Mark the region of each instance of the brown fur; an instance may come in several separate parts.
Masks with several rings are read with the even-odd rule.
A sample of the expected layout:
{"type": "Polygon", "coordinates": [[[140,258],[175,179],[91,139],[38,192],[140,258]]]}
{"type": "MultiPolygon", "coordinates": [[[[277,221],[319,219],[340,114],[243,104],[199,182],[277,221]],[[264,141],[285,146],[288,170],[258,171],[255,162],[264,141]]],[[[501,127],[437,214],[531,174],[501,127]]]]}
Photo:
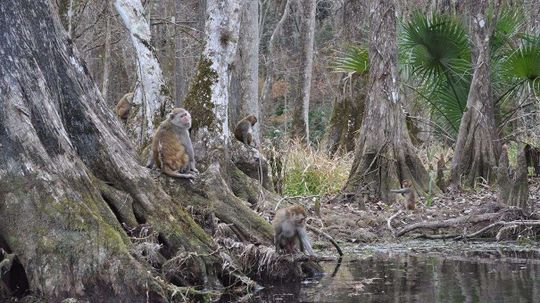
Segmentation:
{"type": "Polygon", "coordinates": [[[236,139],[248,145],[252,145],[253,142],[255,146],[256,145],[253,139],[253,134],[252,136],[253,128],[252,128],[257,122],[257,118],[253,115],[249,115],[238,122],[234,130],[234,135],[236,139]]]}
{"type": "Polygon", "coordinates": [[[188,178],[192,177],[191,175],[182,173],[189,172],[189,168],[190,158],[182,142],[178,139],[177,128],[171,121],[171,117],[178,113],[188,112],[183,109],[175,108],[171,113],[168,119],[162,122],[155,134],[152,143],[152,153],[154,162],[157,168],[161,169],[162,172],[170,176],[188,178]]]}
{"type": "Polygon", "coordinates": [[[528,167],[533,167],[535,176],[539,177],[540,173],[540,148],[534,147],[528,144],[526,144],[524,148],[525,155],[526,161],[528,167]]]}
{"type": "Polygon", "coordinates": [[[446,190],[446,183],[444,179],[444,170],[446,169],[445,164],[446,163],[443,155],[441,155],[437,162],[437,171],[436,184],[444,193],[446,190]]]}
{"type": "Polygon", "coordinates": [[[304,208],[300,205],[295,205],[289,207],[280,209],[276,213],[272,223],[274,230],[274,243],[276,247],[276,251],[283,250],[287,253],[294,253],[298,251],[297,247],[299,246],[300,251],[307,251],[307,253],[313,255],[313,253],[310,242],[305,231],[305,223],[307,216],[304,208]]]}
{"type": "Polygon", "coordinates": [[[408,180],[403,180],[402,183],[402,188],[398,190],[390,190],[390,192],[395,193],[400,193],[404,195],[405,199],[405,207],[410,210],[414,210],[416,206],[416,197],[414,189],[412,186],[412,183],[408,180]]]}
{"type": "Polygon", "coordinates": [[[132,106],[131,101],[133,97],[133,93],[127,93],[119,100],[116,106],[115,110],[117,115],[120,119],[125,120],[129,117],[129,112],[132,106]]]}

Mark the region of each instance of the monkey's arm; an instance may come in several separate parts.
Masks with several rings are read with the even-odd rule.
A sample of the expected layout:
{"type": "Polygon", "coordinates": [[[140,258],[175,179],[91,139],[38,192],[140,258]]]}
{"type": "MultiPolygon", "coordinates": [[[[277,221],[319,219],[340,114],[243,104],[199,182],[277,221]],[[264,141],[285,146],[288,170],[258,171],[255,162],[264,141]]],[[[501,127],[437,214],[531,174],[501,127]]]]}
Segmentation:
{"type": "Polygon", "coordinates": [[[189,165],[189,170],[195,172],[195,173],[199,173],[200,172],[196,169],[195,165],[196,163],[194,159],[191,159],[189,165]]]}
{"type": "Polygon", "coordinates": [[[305,228],[301,227],[303,228],[297,228],[297,233],[300,240],[300,246],[302,251],[307,251],[308,255],[310,255],[314,256],[315,254],[312,249],[311,244],[306,231],[305,228]]]}
{"type": "Polygon", "coordinates": [[[162,169],[162,172],[167,175],[172,177],[181,178],[185,178],[190,179],[195,178],[195,176],[191,174],[185,174],[177,172],[172,170],[166,165],[164,165],[162,169]]]}
{"type": "Polygon", "coordinates": [[[395,193],[400,193],[405,194],[410,192],[411,191],[410,188],[401,188],[403,189],[394,190],[390,190],[390,192],[395,193]]]}

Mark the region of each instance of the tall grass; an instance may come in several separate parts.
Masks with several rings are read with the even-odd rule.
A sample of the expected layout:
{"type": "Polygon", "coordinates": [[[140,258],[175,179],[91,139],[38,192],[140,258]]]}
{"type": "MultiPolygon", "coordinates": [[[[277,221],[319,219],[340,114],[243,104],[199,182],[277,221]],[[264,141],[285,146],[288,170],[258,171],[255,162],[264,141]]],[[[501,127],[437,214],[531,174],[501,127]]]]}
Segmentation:
{"type": "Polygon", "coordinates": [[[297,196],[320,195],[335,194],[341,190],[347,180],[352,163],[353,158],[353,154],[348,154],[331,157],[322,150],[312,147],[306,147],[299,143],[295,142],[291,142],[283,152],[285,167],[284,177],[283,194],[287,196],[297,196]]]}

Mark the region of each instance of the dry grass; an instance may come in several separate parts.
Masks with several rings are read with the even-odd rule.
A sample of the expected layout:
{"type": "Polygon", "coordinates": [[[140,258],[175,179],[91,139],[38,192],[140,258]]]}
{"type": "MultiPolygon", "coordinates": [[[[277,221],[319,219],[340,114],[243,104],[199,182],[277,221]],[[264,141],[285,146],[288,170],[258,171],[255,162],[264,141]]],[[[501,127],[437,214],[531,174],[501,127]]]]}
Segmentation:
{"type": "Polygon", "coordinates": [[[341,190],[347,180],[352,163],[353,158],[352,154],[339,155],[332,158],[326,153],[320,149],[312,147],[306,147],[297,142],[290,142],[282,152],[284,157],[285,174],[283,190],[283,194],[289,196],[322,195],[335,194],[341,190]]]}

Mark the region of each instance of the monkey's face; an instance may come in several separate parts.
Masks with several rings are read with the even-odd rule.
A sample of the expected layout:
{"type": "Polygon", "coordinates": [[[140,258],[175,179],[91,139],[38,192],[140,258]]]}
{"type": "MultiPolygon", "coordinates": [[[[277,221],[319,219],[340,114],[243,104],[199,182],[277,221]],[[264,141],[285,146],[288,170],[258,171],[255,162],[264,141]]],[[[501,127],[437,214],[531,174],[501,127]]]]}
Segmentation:
{"type": "Polygon", "coordinates": [[[304,215],[300,213],[296,213],[298,214],[293,214],[292,218],[294,222],[297,227],[303,227],[305,224],[305,215],[304,215]]]}
{"type": "Polygon", "coordinates": [[[191,126],[191,116],[188,111],[187,111],[183,109],[175,109],[170,115],[170,119],[173,124],[179,127],[189,129],[191,126]]]}
{"type": "Polygon", "coordinates": [[[248,117],[248,119],[250,122],[252,126],[256,124],[257,122],[257,118],[254,116],[252,115],[248,117]]]}

